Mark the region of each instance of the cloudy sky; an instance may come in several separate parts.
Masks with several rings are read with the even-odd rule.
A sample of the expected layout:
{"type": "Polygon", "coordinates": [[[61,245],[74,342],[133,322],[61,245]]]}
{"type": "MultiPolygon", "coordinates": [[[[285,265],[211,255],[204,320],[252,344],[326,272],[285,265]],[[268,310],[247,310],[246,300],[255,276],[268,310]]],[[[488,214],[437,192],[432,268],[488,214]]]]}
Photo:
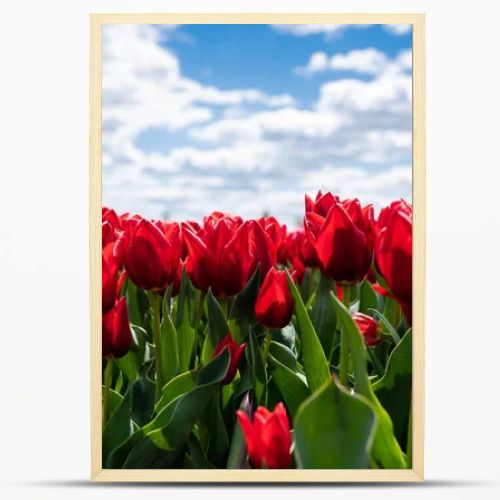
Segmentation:
{"type": "Polygon", "coordinates": [[[163,25],[108,25],[103,28],[103,203],[121,212],[139,213],[147,217],[198,219],[215,209],[255,218],[268,211],[292,226],[296,225],[303,213],[304,193],[314,194],[318,189],[327,190],[380,207],[397,198],[411,199],[411,28],[406,25],[163,25]]]}

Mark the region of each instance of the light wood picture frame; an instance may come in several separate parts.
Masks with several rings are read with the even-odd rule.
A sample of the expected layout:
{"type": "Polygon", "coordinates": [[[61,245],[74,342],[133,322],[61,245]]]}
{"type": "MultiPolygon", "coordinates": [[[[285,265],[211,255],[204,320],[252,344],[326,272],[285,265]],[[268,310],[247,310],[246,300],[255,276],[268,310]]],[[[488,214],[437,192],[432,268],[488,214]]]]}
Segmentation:
{"type": "Polygon", "coordinates": [[[353,482],[415,482],[424,480],[424,367],[425,283],[425,205],[425,14],[278,14],[188,14],[117,14],[90,14],[90,168],[89,172],[90,286],[90,323],[91,479],[95,481],[122,482],[142,481],[187,483],[194,482],[353,482]],[[400,470],[274,470],[270,469],[228,470],[183,470],[173,469],[151,470],[117,470],[103,469],[101,453],[102,442],[101,337],[101,234],[102,180],[102,27],[107,24],[337,24],[411,24],[413,28],[413,200],[413,313],[412,432],[413,436],[412,469],[400,470]]]}

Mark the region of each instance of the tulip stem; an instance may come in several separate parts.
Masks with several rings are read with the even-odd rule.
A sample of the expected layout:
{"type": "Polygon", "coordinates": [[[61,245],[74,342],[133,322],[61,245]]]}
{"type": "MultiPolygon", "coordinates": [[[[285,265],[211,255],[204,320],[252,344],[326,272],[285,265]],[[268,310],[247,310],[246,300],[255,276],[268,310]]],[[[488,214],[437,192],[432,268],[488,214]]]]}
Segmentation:
{"type": "Polygon", "coordinates": [[[155,349],[156,363],[155,361],[156,371],[156,383],[155,398],[156,402],[159,401],[164,383],[163,374],[162,346],[161,345],[161,333],[160,314],[161,298],[157,293],[149,291],[151,292],[147,292],[152,312],[152,322],[153,338],[155,349]]]}
{"type": "Polygon", "coordinates": [[[108,358],[104,373],[104,383],[103,406],[103,421],[104,425],[109,419],[110,413],[110,388],[112,379],[113,367],[113,358],[108,358]]]}
{"type": "Polygon", "coordinates": [[[272,330],[267,328],[265,342],[264,361],[265,365],[267,363],[270,347],[272,336],[272,330]]]}
{"type": "MultiPolygon", "coordinates": [[[[345,386],[349,385],[348,384],[349,364],[349,349],[347,333],[343,327],[341,334],[340,358],[339,369],[339,379],[341,384],[345,386]]],[[[348,310],[350,305],[350,292],[349,285],[342,286],[342,301],[348,310]]]]}

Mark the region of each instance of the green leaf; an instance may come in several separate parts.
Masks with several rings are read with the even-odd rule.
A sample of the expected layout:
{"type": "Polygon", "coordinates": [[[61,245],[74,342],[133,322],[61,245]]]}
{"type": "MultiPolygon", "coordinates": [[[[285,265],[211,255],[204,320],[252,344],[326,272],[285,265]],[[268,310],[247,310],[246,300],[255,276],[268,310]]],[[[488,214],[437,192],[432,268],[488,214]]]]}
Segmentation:
{"type": "Polygon", "coordinates": [[[142,437],[132,449],[126,459],[123,465],[123,469],[157,469],[170,468],[175,461],[179,457],[180,450],[165,450],[157,447],[152,440],[142,437]]]}
{"type": "Polygon", "coordinates": [[[209,363],[212,358],[212,356],[214,348],[211,343],[209,335],[208,336],[208,332],[203,339],[203,343],[202,347],[200,363],[205,364],[209,363]]]}
{"type": "Polygon", "coordinates": [[[112,413],[103,430],[103,440],[102,444],[103,456],[103,463],[105,464],[112,451],[130,437],[134,430],[134,425],[142,426],[151,419],[153,411],[155,384],[148,376],[152,363],[147,363],[141,369],[135,382],[130,385],[125,395],[112,413]]]}
{"type": "Polygon", "coordinates": [[[378,300],[377,295],[373,288],[368,279],[365,279],[361,285],[360,294],[360,299],[359,312],[366,314],[369,314],[369,309],[378,309],[378,300]]]}
{"type": "MultiPolygon", "coordinates": [[[[112,414],[121,403],[123,400],[123,396],[114,390],[110,388],[110,415],[112,414]]],[[[102,393],[104,396],[104,386],[102,386],[102,393]]]]}
{"type": "Polygon", "coordinates": [[[179,372],[184,372],[189,370],[191,359],[194,349],[194,345],[196,337],[196,330],[192,325],[190,316],[196,308],[196,298],[190,285],[188,277],[185,268],[183,268],[180,289],[177,301],[177,306],[175,326],[177,333],[177,339],[179,359],[179,372]]]}
{"type": "Polygon", "coordinates": [[[130,279],[126,279],[125,293],[130,323],[143,327],[144,325],[144,319],[149,307],[149,303],[146,295],[144,291],[133,284],[130,279]]]}
{"type": "Polygon", "coordinates": [[[164,381],[167,382],[171,380],[178,372],[179,368],[179,356],[178,347],[177,332],[169,313],[164,313],[161,325],[161,343],[163,366],[163,373],[164,381]]]}
{"type": "Polygon", "coordinates": [[[297,362],[296,358],[293,352],[286,346],[280,343],[273,340],[271,342],[269,352],[274,358],[294,372],[298,372],[297,362]]]}
{"type": "Polygon", "coordinates": [[[272,374],[272,378],[281,393],[292,418],[294,417],[299,407],[305,399],[309,397],[311,393],[304,381],[294,372],[273,357],[272,362],[273,367],[272,374]]]}
{"type": "Polygon", "coordinates": [[[297,353],[296,345],[297,335],[293,324],[289,324],[283,328],[273,331],[273,340],[282,344],[289,348],[293,353],[297,353]]]}
{"type": "Polygon", "coordinates": [[[219,401],[221,395],[217,392],[207,406],[200,419],[200,436],[206,450],[209,461],[219,467],[223,467],[225,465],[229,448],[229,441],[219,401]]]}
{"type": "Polygon", "coordinates": [[[212,348],[215,348],[219,342],[225,338],[229,332],[229,328],[226,319],[225,315],[219,303],[210,290],[209,290],[207,294],[208,324],[208,334],[212,348]]]}
{"type": "Polygon", "coordinates": [[[342,328],[347,334],[350,350],[355,382],[355,391],[366,397],[372,405],[377,418],[377,426],[373,448],[373,455],[378,464],[383,468],[394,469],[407,468],[406,460],[397,440],[394,435],[392,422],[390,417],[373,392],[367,372],[366,361],[367,357],[365,344],[361,335],[349,311],[342,302],[332,294],[336,303],[338,315],[342,328]]]}
{"type": "Polygon", "coordinates": [[[399,335],[396,330],[388,319],[383,314],[378,311],[374,309],[369,309],[370,312],[374,313],[375,317],[381,322],[382,328],[387,334],[391,336],[395,344],[398,344],[401,340],[399,335]]]}
{"type": "Polygon", "coordinates": [[[139,376],[131,388],[132,395],[131,414],[132,420],[140,427],[141,427],[150,421],[153,413],[155,392],[155,382],[148,377],[149,364],[146,364],[140,369],[139,376]]]}
{"type": "Polygon", "coordinates": [[[104,424],[102,439],[102,460],[105,464],[113,449],[126,440],[133,433],[133,429],[131,415],[131,404],[132,394],[130,389],[129,389],[122,401],[111,415],[105,426],[104,424]]]}
{"type": "Polygon", "coordinates": [[[385,307],[383,315],[387,320],[390,325],[396,330],[400,323],[401,319],[401,309],[399,304],[394,298],[390,297],[386,297],[385,307]]]}
{"type": "Polygon", "coordinates": [[[142,328],[135,325],[131,325],[131,332],[132,340],[129,352],[124,356],[116,360],[116,365],[120,371],[131,384],[135,381],[138,375],[139,370],[142,365],[149,360],[149,348],[147,342],[147,332],[142,328]]]}
{"type": "Polygon", "coordinates": [[[164,407],[152,421],[131,437],[116,450],[109,462],[117,467],[130,468],[145,468],[170,467],[178,457],[190,434],[196,421],[198,420],[217,391],[220,383],[226,375],[230,361],[228,349],[224,349],[212,362],[201,370],[197,377],[197,384],[188,392],[172,401],[164,407]]]}
{"type": "Polygon", "coordinates": [[[330,293],[332,289],[332,282],[321,273],[310,315],[312,323],[322,345],[327,359],[330,359],[332,352],[337,320],[335,304],[330,293]]]}
{"type": "Polygon", "coordinates": [[[126,355],[120,358],[115,360],[115,364],[118,369],[125,377],[131,384],[136,380],[138,372],[139,366],[135,354],[130,350],[126,355]]]}
{"type": "Polygon", "coordinates": [[[232,328],[231,330],[237,342],[240,343],[244,341],[251,326],[253,326],[256,322],[254,308],[259,288],[259,265],[245,286],[241,293],[237,295],[235,302],[231,310],[230,317],[230,325],[235,321],[237,328],[232,328]]]}
{"type": "Polygon", "coordinates": [[[323,385],[326,381],[330,379],[330,372],[327,360],[321,344],[308,315],[300,294],[287,271],[287,277],[290,290],[294,299],[295,308],[295,312],[302,342],[302,354],[305,374],[307,378],[308,384],[311,390],[314,391],[323,385]]]}
{"type": "Polygon", "coordinates": [[[230,359],[228,349],[224,349],[222,353],[216,357],[212,363],[206,367],[199,373],[196,386],[190,391],[166,406],[151,423],[144,428],[145,432],[155,443],[159,447],[165,449],[174,449],[184,444],[195,422],[200,416],[216,392],[218,385],[226,375],[230,359]],[[175,405],[171,415],[169,409],[171,405],[175,405]],[[170,416],[165,423],[165,415],[170,416]]]}
{"type": "Polygon", "coordinates": [[[266,365],[262,357],[262,352],[260,348],[256,337],[252,327],[249,333],[249,348],[245,348],[245,352],[252,376],[252,383],[256,398],[258,404],[265,405],[267,381],[267,376],[266,365]]]}
{"type": "Polygon", "coordinates": [[[393,423],[396,437],[403,448],[406,448],[408,437],[408,427],[409,423],[412,389],[412,332],[411,328],[403,337],[401,341],[392,351],[388,361],[384,376],[373,385],[373,390],[380,401],[389,414],[393,423]]]}
{"type": "Polygon", "coordinates": [[[196,374],[195,369],[181,374],[173,378],[163,387],[161,396],[155,408],[155,413],[157,414],[172,401],[183,394],[186,393],[193,388],[195,384],[196,374]]]}
{"type": "MultiPolygon", "coordinates": [[[[246,444],[242,430],[239,424],[237,423],[234,428],[226,469],[249,469],[250,467],[247,457],[246,444]]],[[[240,409],[249,415],[251,413],[250,394],[247,392],[241,403],[240,409]]]]}
{"type": "Polygon", "coordinates": [[[195,434],[191,433],[189,437],[187,442],[190,453],[193,460],[194,467],[197,469],[213,469],[215,468],[208,460],[205,454],[202,449],[199,441],[195,434]]]}
{"type": "Polygon", "coordinates": [[[301,405],[298,411],[294,424],[295,436],[295,456],[299,468],[325,469],[357,469],[369,467],[369,460],[376,420],[373,409],[367,399],[361,396],[349,393],[337,386],[334,380],[330,380],[301,405]]]}

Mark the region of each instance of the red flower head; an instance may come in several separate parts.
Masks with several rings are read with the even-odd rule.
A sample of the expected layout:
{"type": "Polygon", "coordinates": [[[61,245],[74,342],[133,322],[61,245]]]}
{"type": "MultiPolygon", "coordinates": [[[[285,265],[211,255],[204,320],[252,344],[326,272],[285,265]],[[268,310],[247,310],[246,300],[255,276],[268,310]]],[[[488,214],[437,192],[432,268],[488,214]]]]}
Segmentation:
{"type": "Polygon", "coordinates": [[[190,224],[183,224],[183,230],[184,240],[187,246],[188,256],[186,260],[186,268],[189,275],[196,287],[206,292],[210,286],[215,296],[224,298],[240,293],[259,263],[262,272],[266,272],[276,261],[276,252],[273,244],[269,237],[256,221],[248,221],[238,226],[237,222],[227,217],[221,217],[215,222],[205,220],[205,228],[196,235],[190,224]]]}
{"type": "Polygon", "coordinates": [[[186,269],[189,276],[196,287],[205,292],[211,287],[213,294],[218,297],[228,297],[239,293],[243,288],[246,282],[246,271],[244,265],[244,250],[245,242],[241,235],[226,218],[221,217],[216,223],[208,222],[206,228],[195,234],[191,225],[183,224],[183,237],[187,248],[186,269]]]}
{"type": "Polygon", "coordinates": [[[102,310],[104,314],[111,309],[114,305],[117,293],[117,288],[119,264],[113,254],[114,243],[110,243],[102,250],[102,310]]]}
{"type": "Polygon", "coordinates": [[[305,197],[305,212],[311,212],[319,214],[323,217],[327,216],[328,212],[333,205],[340,202],[339,197],[328,192],[323,195],[319,190],[314,201],[306,194],[305,197]]]}
{"type": "MultiPolygon", "coordinates": [[[[324,213],[327,204],[318,206],[318,201],[311,212],[306,212],[304,220],[307,236],[316,253],[322,272],[339,283],[354,283],[362,280],[366,275],[371,265],[373,256],[373,211],[370,205],[362,210],[358,199],[339,201],[335,196],[327,199],[331,205],[325,217],[318,212],[324,213]]],[[[327,195],[323,195],[319,201],[326,199],[327,195]]]]}
{"type": "Polygon", "coordinates": [[[214,358],[219,354],[227,347],[229,350],[230,360],[230,364],[226,376],[221,383],[224,385],[231,383],[235,376],[239,363],[244,351],[247,344],[243,343],[239,345],[233,340],[229,332],[226,337],[218,343],[213,352],[212,357],[214,358]]]}
{"type": "MultiPolygon", "coordinates": [[[[303,230],[297,230],[287,234],[285,239],[280,246],[278,250],[278,257],[277,259],[279,263],[285,266],[290,266],[296,274],[297,280],[300,284],[304,277],[306,269],[306,261],[303,257],[303,251],[306,244],[310,249],[311,247],[303,230]]],[[[316,258],[315,253],[313,258],[316,258]]]]}
{"type": "Polygon", "coordinates": [[[290,461],[290,449],[291,445],[290,428],[288,417],[283,403],[278,403],[272,413],[262,406],[258,407],[251,421],[247,414],[239,409],[236,413],[237,417],[244,434],[248,455],[253,466],[257,468],[264,466],[271,469],[283,469],[288,468],[290,461]]]}
{"type": "Polygon", "coordinates": [[[249,279],[255,271],[258,265],[261,277],[265,276],[272,267],[276,265],[277,259],[276,247],[271,238],[256,220],[248,220],[241,226],[240,231],[246,234],[246,238],[247,246],[245,250],[246,256],[246,265],[247,279],[249,279]]]}
{"type": "Polygon", "coordinates": [[[220,219],[224,219],[229,227],[234,230],[243,224],[243,219],[239,216],[233,216],[230,214],[218,211],[213,211],[210,215],[203,218],[203,229],[209,231],[214,229],[220,219]]]}
{"type": "Polygon", "coordinates": [[[289,323],[293,312],[294,305],[292,296],[288,287],[286,271],[278,270],[272,267],[267,274],[260,288],[255,305],[255,312],[257,320],[263,325],[269,328],[282,328],[289,323]]]}
{"type": "Polygon", "coordinates": [[[109,208],[103,207],[102,210],[102,224],[107,223],[111,224],[112,227],[116,229],[122,229],[121,223],[120,219],[114,210],[109,208]]]}
{"type": "Polygon", "coordinates": [[[407,319],[411,324],[412,300],[412,206],[402,200],[394,202],[388,207],[382,209],[377,224],[378,232],[375,245],[375,262],[380,273],[384,278],[392,293],[400,303],[407,319]]]}
{"type": "Polygon", "coordinates": [[[112,309],[107,314],[103,315],[102,322],[102,352],[103,356],[108,357],[119,358],[127,354],[130,347],[131,339],[131,335],[128,316],[126,301],[125,297],[120,298],[122,299],[117,300],[112,309]]]}
{"type": "Polygon", "coordinates": [[[145,290],[158,291],[164,290],[168,285],[174,281],[179,268],[182,249],[179,234],[165,233],[163,223],[159,222],[153,223],[143,218],[139,223],[129,223],[123,238],[123,249],[125,269],[130,280],[137,286],[145,290]]]}
{"type": "Polygon", "coordinates": [[[286,238],[287,234],[287,228],[285,224],[280,224],[276,218],[272,216],[262,217],[258,219],[258,223],[266,231],[275,246],[278,250],[286,238]]]}
{"type": "Polygon", "coordinates": [[[365,342],[368,347],[373,347],[379,344],[382,336],[381,331],[380,324],[376,320],[369,316],[361,313],[353,313],[352,316],[358,327],[363,337],[365,342]]]}

